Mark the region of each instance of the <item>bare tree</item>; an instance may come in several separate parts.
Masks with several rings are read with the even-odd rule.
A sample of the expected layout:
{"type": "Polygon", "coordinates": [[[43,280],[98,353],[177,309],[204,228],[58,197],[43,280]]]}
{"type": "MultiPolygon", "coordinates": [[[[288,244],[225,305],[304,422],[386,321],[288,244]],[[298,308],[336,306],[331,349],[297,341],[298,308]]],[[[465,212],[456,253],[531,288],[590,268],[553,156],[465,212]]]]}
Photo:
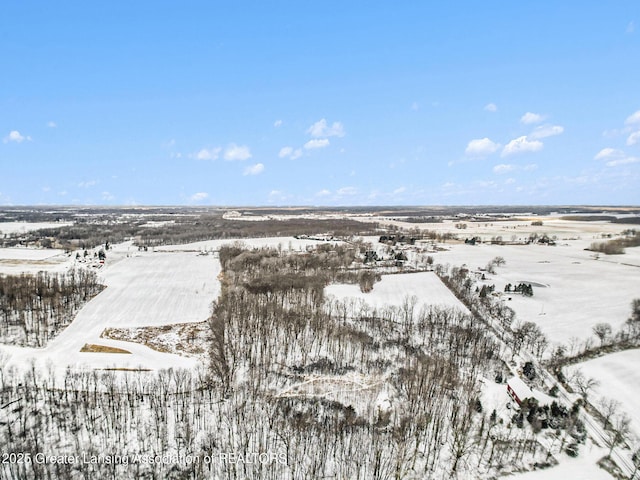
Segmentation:
{"type": "Polygon", "coordinates": [[[611,419],[616,415],[620,406],[620,402],[614,399],[603,397],[599,403],[599,411],[603,417],[604,423],[604,428],[608,429],[610,426],[611,419]]]}
{"type": "Polygon", "coordinates": [[[614,418],[612,427],[605,439],[605,443],[609,448],[608,456],[610,457],[615,447],[623,443],[628,438],[630,431],[630,420],[625,413],[614,418]]]}
{"type": "Polygon", "coordinates": [[[594,387],[599,385],[598,381],[591,377],[586,377],[582,371],[579,368],[575,373],[573,377],[573,382],[583,397],[586,402],[588,394],[594,387]]]}
{"type": "Polygon", "coordinates": [[[605,343],[606,338],[610,336],[612,332],[612,328],[610,324],[605,322],[595,324],[593,328],[593,332],[600,340],[601,346],[605,343]]]}

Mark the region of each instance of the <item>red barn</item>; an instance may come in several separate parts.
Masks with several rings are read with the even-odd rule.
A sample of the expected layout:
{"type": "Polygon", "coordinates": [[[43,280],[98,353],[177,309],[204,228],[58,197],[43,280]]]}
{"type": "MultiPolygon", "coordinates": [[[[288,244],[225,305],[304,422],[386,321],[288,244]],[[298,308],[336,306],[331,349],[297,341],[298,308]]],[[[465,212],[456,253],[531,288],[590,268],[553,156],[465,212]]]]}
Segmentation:
{"type": "Polygon", "coordinates": [[[520,406],[525,399],[534,397],[532,390],[518,377],[513,377],[507,381],[507,392],[512,399],[520,406]]]}

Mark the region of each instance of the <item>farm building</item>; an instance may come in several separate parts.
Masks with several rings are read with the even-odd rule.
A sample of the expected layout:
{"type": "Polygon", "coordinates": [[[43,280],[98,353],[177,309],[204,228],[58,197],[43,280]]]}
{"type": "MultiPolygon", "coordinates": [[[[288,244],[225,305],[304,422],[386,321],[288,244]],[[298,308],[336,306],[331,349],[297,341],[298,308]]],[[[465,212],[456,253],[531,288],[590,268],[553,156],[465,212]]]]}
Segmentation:
{"type": "Polygon", "coordinates": [[[507,381],[507,392],[512,399],[520,406],[524,400],[528,398],[532,398],[534,396],[532,390],[518,377],[513,377],[507,381]]]}
{"type": "Polygon", "coordinates": [[[554,399],[545,394],[526,385],[524,381],[518,377],[513,377],[507,381],[507,392],[512,399],[520,406],[526,399],[531,398],[536,399],[539,406],[550,405],[554,400],[554,399]]]}

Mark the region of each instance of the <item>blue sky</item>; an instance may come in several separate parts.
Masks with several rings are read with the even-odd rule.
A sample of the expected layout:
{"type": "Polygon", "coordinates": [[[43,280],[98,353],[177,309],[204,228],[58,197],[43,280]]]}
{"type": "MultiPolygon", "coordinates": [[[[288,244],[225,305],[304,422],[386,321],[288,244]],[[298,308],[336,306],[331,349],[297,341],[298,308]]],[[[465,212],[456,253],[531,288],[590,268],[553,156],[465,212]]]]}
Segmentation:
{"type": "Polygon", "coordinates": [[[335,1],[133,2],[42,2],[6,0],[0,7],[0,204],[335,205],[534,204],[640,204],[640,4],[637,0],[610,2],[385,2],[335,1]]]}

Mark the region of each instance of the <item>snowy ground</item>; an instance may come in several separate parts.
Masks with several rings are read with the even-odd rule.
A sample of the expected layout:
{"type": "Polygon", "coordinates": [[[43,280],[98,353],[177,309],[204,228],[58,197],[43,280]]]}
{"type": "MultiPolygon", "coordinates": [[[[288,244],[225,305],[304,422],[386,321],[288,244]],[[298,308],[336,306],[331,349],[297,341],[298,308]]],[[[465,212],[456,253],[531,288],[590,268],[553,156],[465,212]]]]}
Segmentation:
{"type": "Polygon", "coordinates": [[[584,251],[585,241],[562,242],[557,246],[529,245],[517,246],[449,244],[449,251],[433,254],[436,263],[458,266],[466,264],[472,272],[485,265],[494,257],[501,256],[506,260],[506,266],[497,268],[497,275],[487,275],[487,284],[496,284],[496,291],[503,291],[506,284],[524,282],[533,284],[534,296],[528,299],[517,294],[507,295],[513,299],[504,301],[516,311],[518,320],[535,322],[540,326],[551,342],[568,344],[572,336],[582,340],[593,336],[592,327],[598,322],[609,322],[615,331],[629,318],[631,301],[639,295],[637,287],[640,282],[640,262],[634,263],[640,256],[640,247],[627,249],[631,255],[603,256],[595,260],[592,252],[584,251]]]}
{"type": "Polygon", "coordinates": [[[620,411],[626,413],[632,421],[631,426],[636,435],[640,435],[640,396],[638,395],[640,383],[640,371],[638,367],[640,363],[640,349],[635,349],[610,354],[575,365],[567,368],[567,375],[571,375],[574,370],[580,369],[586,377],[592,377],[600,383],[589,394],[590,400],[597,408],[599,399],[603,397],[620,401],[620,411]]]}
{"type": "Polygon", "coordinates": [[[572,458],[566,455],[560,455],[557,459],[560,463],[555,467],[509,476],[509,480],[584,480],[612,480],[614,477],[597,465],[598,461],[607,454],[607,450],[594,445],[589,439],[586,444],[580,446],[580,452],[578,457],[572,458]]]}
{"type": "Polygon", "coordinates": [[[220,239],[203,241],[180,245],[174,245],[155,247],[155,251],[199,251],[204,252],[217,250],[224,245],[229,245],[238,242],[249,248],[260,248],[265,247],[276,248],[280,247],[284,250],[300,251],[304,251],[307,246],[315,246],[327,243],[335,244],[342,242],[336,241],[328,242],[324,241],[305,239],[296,239],[293,237],[266,237],[264,238],[228,239],[220,239]]]}
{"type": "Polygon", "coordinates": [[[341,300],[349,298],[364,300],[371,308],[379,308],[385,305],[400,307],[407,297],[415,296],[418,300],[417,305],[427,304],[448,307],[456,307],[466,311],[467,310],[433,272],[420,272],[422,273],[405,274],[383,275],[381,281],[375,283],[372,291],[368,293],[361,292],[358,285],[346,284],[334,284],[326,287],[325,293],[341,300]]]}
{"type": "Polygon", "coordinates": [[[59,255],[64,254],[64,250],[50,249],[15,248],[0,248],[0,260],[43,260],[59,255]]]}
{"type": "Polygon", "coordinates": [[[467,237],[479,236],[486,241],[496,236],[501,236],[504,241],[521,241],[527,238],[533,233],[546,234],[550,237],[557,236],[559,240],[572,238],[586,240],[590,242],[603,239],[601,234],[616,234],[626,229],[634,228],[634,225],[622,224],[615,224],[603,221],[577,221],[561,220],[559,216],[536,216],[516,215],[517,219],[511,220],[495,221],[489,218],[484,222],[472,222],[462,219],[458,221],[446,220],[440,223],[411,223],[395,220],[391,217],[348,217],[354,220],[371,221],[376,221],[386,225],[393,225],[407,229],[416,228],[434,231],[441,233],[449,232],[457,234],[462,238],[467,237]],[[455,224],[466,223],[467,229],[456,229],[455,224]],[[534,221],[543,221],[543,226],[530,225],[534,221]]]}
{"type": "Polygon", "coordinates": [[[166,368],[171,366],[194,367],[196,360],[155,351],[143,345],[100,338],[100,334],[107,327],[130,327],[203,321],[209,316],[211,303],[218,296],[220,287],[217,277],[220,271],[219,263],[211,257],[188,253],[137,252],[129,257],[115,251],[112,256],[119,261],[100,270],[100,275],[107,288],[83,307],[72,323],[44,349],[0,346],[0,351],[10,354],[9,363],[23,367],[29,365],[33,359],[41,368],[51,364],[62,372],[67,365],[76,366],[84,365],[95,368],[166,368]],[[132,354],[81,353],[80,349],[86,342],[129,350],[132,354]]]}
{"type": "Polygon", "coordinates": [[[72,255],[66,255],[62,250],[46,249],[6,248],[0,248],[0,274],[9,274],[18,275],[22,273],[29,273],[33,274],[41,271],[52,272],[61,272],[67,270],[73,263],[72,255]]]}
{"type": "Polygon", "coordinates": [[[48,228],[57,228],[74,225],[72,222],[0,222],[0,234],[7,234],[24,233],[31,231],[48,228]]]}

